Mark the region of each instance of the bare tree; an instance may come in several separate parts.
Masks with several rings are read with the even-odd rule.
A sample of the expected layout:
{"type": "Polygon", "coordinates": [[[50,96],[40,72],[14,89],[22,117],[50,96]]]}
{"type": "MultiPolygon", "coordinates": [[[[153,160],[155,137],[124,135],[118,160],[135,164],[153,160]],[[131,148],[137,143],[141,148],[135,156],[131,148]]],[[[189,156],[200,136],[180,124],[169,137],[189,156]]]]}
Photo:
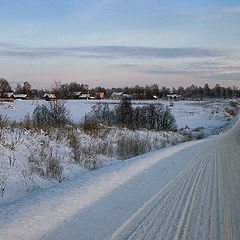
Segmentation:
{"type": "Polygon", "coordinates": [[[6,79],[2,78],[0,80],[0,92],[4,93],[11,92],[12,92],[12,89],[9,83],[6,79]]]}

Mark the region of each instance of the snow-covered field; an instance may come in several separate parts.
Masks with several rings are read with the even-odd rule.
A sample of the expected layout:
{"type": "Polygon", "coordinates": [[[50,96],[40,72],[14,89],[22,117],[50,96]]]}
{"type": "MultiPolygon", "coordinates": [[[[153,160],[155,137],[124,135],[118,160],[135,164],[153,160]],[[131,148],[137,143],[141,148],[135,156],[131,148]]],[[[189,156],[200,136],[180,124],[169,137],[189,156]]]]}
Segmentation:
{"type": "MultiPolygon", "coordinates": [[[[171,109],[172,112],[175,117],[178,128],[183,128],[187,127],[191,129],[204,128],[204,133],[209,136],[211,133],[215,133],[216,129],[222,126],[226,123],[225,108],[229,107],[229,103],[233,100],[211,100],[207,101],[176,101],[171,109]]],[[[48,104],[46,101],[42,100],[35,101],[31,100],[17,100],[12,103],[5,102],[0,104],[0,114],[7,117],[12,120],[20,120],[24,118],[28,114],[31,116],[37,104],[48,104]]],[[[104,100],[100,101],[96,100],[67,100],[66,105],[71,115],[71,119],[75,122],[81,122],[86,114],[91,110],[92,106],[98,103],[108,103],[112,106],[115,106],[120,101],[104,100]]],[[[133,106],[143,105],[151,103],[161,103],[165,105],[169,106],[169,101],[158,100],[160,101],[133,101],[133,106]]]]}

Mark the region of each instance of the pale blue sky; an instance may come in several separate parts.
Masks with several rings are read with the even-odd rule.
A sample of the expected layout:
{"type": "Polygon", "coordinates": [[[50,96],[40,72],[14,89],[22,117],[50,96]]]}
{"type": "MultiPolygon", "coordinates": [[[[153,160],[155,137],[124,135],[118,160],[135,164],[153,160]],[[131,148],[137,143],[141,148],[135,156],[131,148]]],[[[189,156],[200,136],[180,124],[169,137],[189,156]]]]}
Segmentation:
{"type": "Polygon", "coordinates": [[[177,0],[168,1],[158,0],[21,0],[0,0],[0,75],[6,78],[12,83],[30,81],[34,87],[50,87],[55,80],[60,80],[64,82],[75,81],[87,83],[91,86],[104,85],[108,87],[132,85],[138,84],[143,85],[155,82],[161,85],[174,86],[195,84],[201,85],[208,81],[212,85],[219,83],[225,85],[236,85],[240,87],[240,53],[239,49],[240,37],[240,5],[239,0],[187,0],[183,1],[177,0]]]}

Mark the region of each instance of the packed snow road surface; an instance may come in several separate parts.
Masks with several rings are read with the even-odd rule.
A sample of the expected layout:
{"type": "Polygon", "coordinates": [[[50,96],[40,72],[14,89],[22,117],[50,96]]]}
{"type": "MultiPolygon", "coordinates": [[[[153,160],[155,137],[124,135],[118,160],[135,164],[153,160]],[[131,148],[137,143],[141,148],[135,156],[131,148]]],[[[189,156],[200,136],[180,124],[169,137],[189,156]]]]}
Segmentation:
{"type": "Polygon", "coordinates": [[[64,182],[52,188],[31,194],[14,202],[3,205],[0,209],[0,240],[32,240],[36,239],[53,240],[94,240],[110,239],[114,240],[137,239],[151,240],[164,239],[197,239],[236,240],[240,239],[240,124],[239,120],[231,130],[218,136],[194,142],[190,142],[171,147],[128,160],[115,165],[90,172],[83,177],[64,182]]]}
{"type": "Polygon", "coordinates": [[[212,239],[220,240],[223,239],[240,239],[240,122],[238,122],[235,127],[225,134],[213,141],[209,142],[209,146],[196,156],[194,162],[175,178],[149,201],[145,204],[123,225],[115,232],[111,238],[112,240],[127,239],[149,240],[166,239],[212,239]]]}

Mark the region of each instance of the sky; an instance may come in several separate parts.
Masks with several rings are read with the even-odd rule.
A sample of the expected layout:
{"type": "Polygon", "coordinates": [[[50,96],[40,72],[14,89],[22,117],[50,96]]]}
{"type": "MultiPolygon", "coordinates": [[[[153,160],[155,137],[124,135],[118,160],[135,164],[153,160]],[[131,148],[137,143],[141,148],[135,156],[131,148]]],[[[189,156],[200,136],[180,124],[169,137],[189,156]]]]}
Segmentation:
{"type": "Polygon", "coordinates": [[[91,87],[99,86],[110,87],[116,87],[133,86],[137,84],[143,86],[154,83],[169,87],[188,86],[192,84],[203,86],[207,81],[211,87],[217,84],[240,87],[240,0],[99,0],[0,0],[0,77],[6,78],[13,86],[28,80],[34,88],[50,88],[56,80],[65,83],[74,81],[87,84],[91,87]]]}

